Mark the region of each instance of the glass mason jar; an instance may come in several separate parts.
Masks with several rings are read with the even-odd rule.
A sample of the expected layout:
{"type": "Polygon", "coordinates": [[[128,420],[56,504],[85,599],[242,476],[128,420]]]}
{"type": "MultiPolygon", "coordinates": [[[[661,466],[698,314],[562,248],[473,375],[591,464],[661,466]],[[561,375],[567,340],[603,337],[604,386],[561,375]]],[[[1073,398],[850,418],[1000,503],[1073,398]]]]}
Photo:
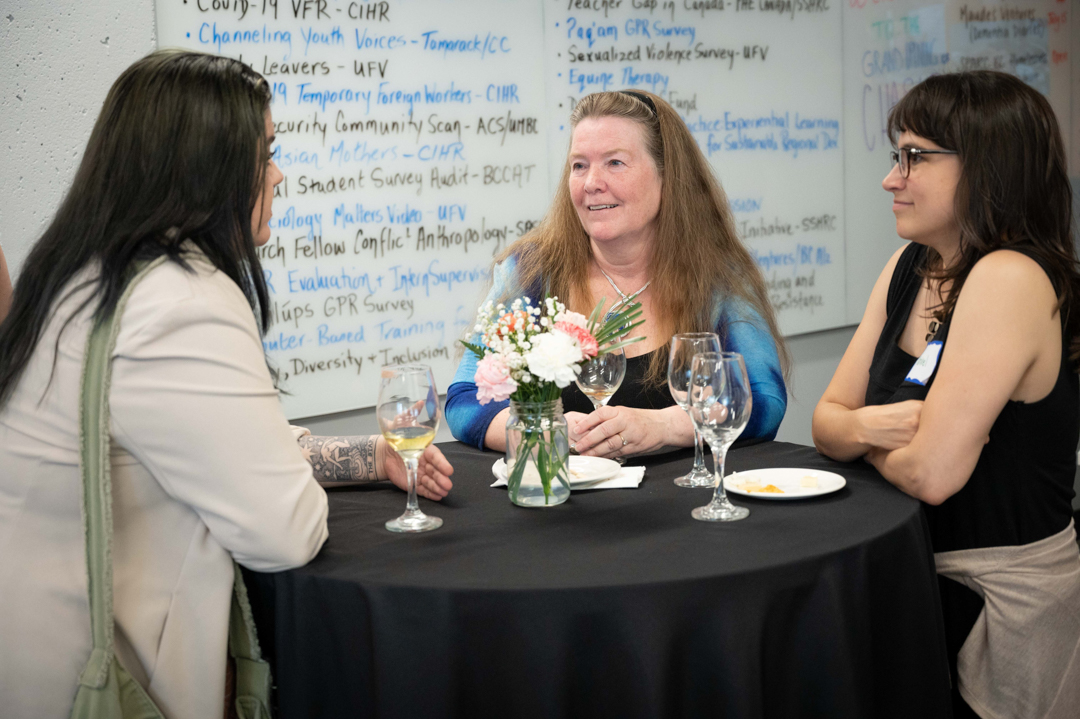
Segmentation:
{"type": "Polygon", "coordinates": [[[542,507],[560,504],[566,501],[570,495],[569,476],[569,443],[568,428],[563,415],[561,399],[548,402],[510,402],[510,415],[506,427],[506,458],[509,498],[516,505],[528,507],[542,507]]]}

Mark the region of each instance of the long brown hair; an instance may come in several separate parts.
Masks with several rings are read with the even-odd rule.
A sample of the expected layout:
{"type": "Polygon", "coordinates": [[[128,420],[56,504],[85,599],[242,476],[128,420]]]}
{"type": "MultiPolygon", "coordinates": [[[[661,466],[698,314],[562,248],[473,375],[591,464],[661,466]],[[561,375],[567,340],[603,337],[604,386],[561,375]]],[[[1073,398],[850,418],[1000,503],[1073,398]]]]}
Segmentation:
{"type": "Polygon", "coordinates": [[[1072,193],[1061,134],[1053,109],[1044,96],[1014,76],[994,71],[974,71],[930,77],[911,89],[890,112],[887,129],[894,146],[900,133],[906,130],[957,152],[962,168],[955,195],[954,212],[960,231],[958,258],[947,268],[938,252],[929,248],[924,276],[942,283],[943,303],[934,309],[934,315],[940,322],[951,314],[970,270],[979,259],[995,250],[1022,247],[1037,258],[1048,274],[1057,294],[1072,361],[1080,358],[1080,276],[1073,239],[1072,193]]]}
{"type": "Polygon", "coordinates": [[[0,407],[8,400],[58,303],[82,286],[93,285],[91,295],[66,318],[60,333],[83,308],[94,302],[96,323],[110,316],[126,285],[132,263],[164,255],[189,270],[182,243],[195,242],[212,264],[242,288],[265,333],[270,323],[268,293],[251,232],[251,218],[269,158],[265,134],[265,115],[272,97],[266,81],[251,68],[232,58],[163,49],[137,61],[121,74],[108,93],[71,186],[48,227],[30,251],[16,284],[10,313],[0,326],[0,407]],[[69,283],[84,267],[95,264],[100,270],[77,288],[69,283]]]}
{"type": "MultiPolygon", "coordinates": [[[[646,148],[655,163],[662,183],[660,207],[656,220],[656,236],[649,265],[653,269],[650,290],[662,324],[647,330],[664,336],[681,332],[712,331],[716,326],[715,308],[720,298],[740,298],[749,304],[768,326],[787,376],[789,359],[760,270],[738,236],[726,195],[682,119],[665,101],[650,92],[637,91],[593,93],[580,100],[570,118],[571,129],[587,117],[621,117],[637,123],[643,128],[646,148]]],[[[508,287],[503,299],[542,290],[568,300],[568,307],[588,315],[596,301],[589,288],[588,271],[592,247],[575,209],[569,191],[570,162],[566,163],[554,199],[545,217],[537,227],[501,253],[496,263],[513,256],[517,259],[516,283],[508,287]]],[[[652,353],[645,382],[660,386],[667,380],[667,344],[652,353]]]]}

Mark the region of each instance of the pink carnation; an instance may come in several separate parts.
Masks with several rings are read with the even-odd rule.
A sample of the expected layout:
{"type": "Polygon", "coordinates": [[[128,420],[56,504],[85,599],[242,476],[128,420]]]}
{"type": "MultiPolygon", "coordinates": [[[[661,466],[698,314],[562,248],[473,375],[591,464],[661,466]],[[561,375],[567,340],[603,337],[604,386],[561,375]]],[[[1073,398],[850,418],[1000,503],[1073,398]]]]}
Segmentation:
{"type": "Polygon", "coordinates": [[[477,386],[477,397],[481,405],[485,405],[492,400],[501,401],[508,399],[518,386],[517,382],[511,377],[509,369],[498,355],[488,354],[478,362],[477,370],[474,376],[474,380],[477,386]]]}
{"type": "Polygon", "coordinates": [[[587,329],[588,321],[586,317],[582,314],[568,310],[557,313],[554,319],[558,323],[566,322],[587,329]]]}
{"type": "Polygon", "coordinates": [[[554,328],[572,337],[578,344],[585,358],[592,358],[596,356],[598,352],[598,343],[594,336],[586,329],[571,322],[562,321],[555,323],[554,328]]]}

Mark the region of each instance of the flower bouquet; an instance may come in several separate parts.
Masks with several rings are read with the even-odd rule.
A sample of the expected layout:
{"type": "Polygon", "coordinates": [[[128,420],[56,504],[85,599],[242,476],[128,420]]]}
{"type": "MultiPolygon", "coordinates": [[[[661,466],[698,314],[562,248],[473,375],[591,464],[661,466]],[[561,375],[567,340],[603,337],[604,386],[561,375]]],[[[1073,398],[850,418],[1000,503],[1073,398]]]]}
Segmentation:
{"type": "Polygon", "coordinates": [[[480,308],[474,331],[480,335],[480,344],[463,342],[464,346],[480,358],[474,378],[480,404],[510,399],[511,418],[507,425],[507,469],[509,497],[514,503],[529,506],[559,504],[569,496],[568,465],[569,449],[568,432],[561,408],[561,391],[575,380],[584,362],[643,339],[638,337],[623,341],[619,339],[643,323],[640,303],[634,303],[602,316],[603,300],[597,304],[590,317],[569,310],[554,297],[546,297],[541,306],[533,306],[529,297],[514,300],[510,307],[489,302],[480,308]]]}

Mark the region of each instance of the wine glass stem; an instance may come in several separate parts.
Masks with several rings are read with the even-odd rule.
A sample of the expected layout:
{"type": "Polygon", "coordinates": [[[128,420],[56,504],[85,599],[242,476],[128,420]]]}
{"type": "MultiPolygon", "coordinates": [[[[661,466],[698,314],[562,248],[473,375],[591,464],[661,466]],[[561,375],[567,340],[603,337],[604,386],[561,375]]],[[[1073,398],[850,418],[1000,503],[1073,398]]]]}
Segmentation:
{"type": "Polygon", "coordinates": [[[705,468],[703,456],[703,438],[699,431],[695,427],[694,431],[695,445],[695,459],[693,469],[694,474],[699,474],[705,471],[705,468]]]}
{"type": "Polygon", "coordinates": [[[406,513],[414,513],[419,512],[416,490],[416,486],[418,478],[418,459],[414,458],[411,459],[403,458],[407,472],[408,497],[406,513]]]}
{"type": "Polygon", "coordinates": [[[714,445],[710,444],[714,457],[714,465],[716,476],[716,487],[714,493],[713,504],[725,504],[727,501],[724,485],[724,481],[726,458],[728,448],[727,444],[714,445]]]}

